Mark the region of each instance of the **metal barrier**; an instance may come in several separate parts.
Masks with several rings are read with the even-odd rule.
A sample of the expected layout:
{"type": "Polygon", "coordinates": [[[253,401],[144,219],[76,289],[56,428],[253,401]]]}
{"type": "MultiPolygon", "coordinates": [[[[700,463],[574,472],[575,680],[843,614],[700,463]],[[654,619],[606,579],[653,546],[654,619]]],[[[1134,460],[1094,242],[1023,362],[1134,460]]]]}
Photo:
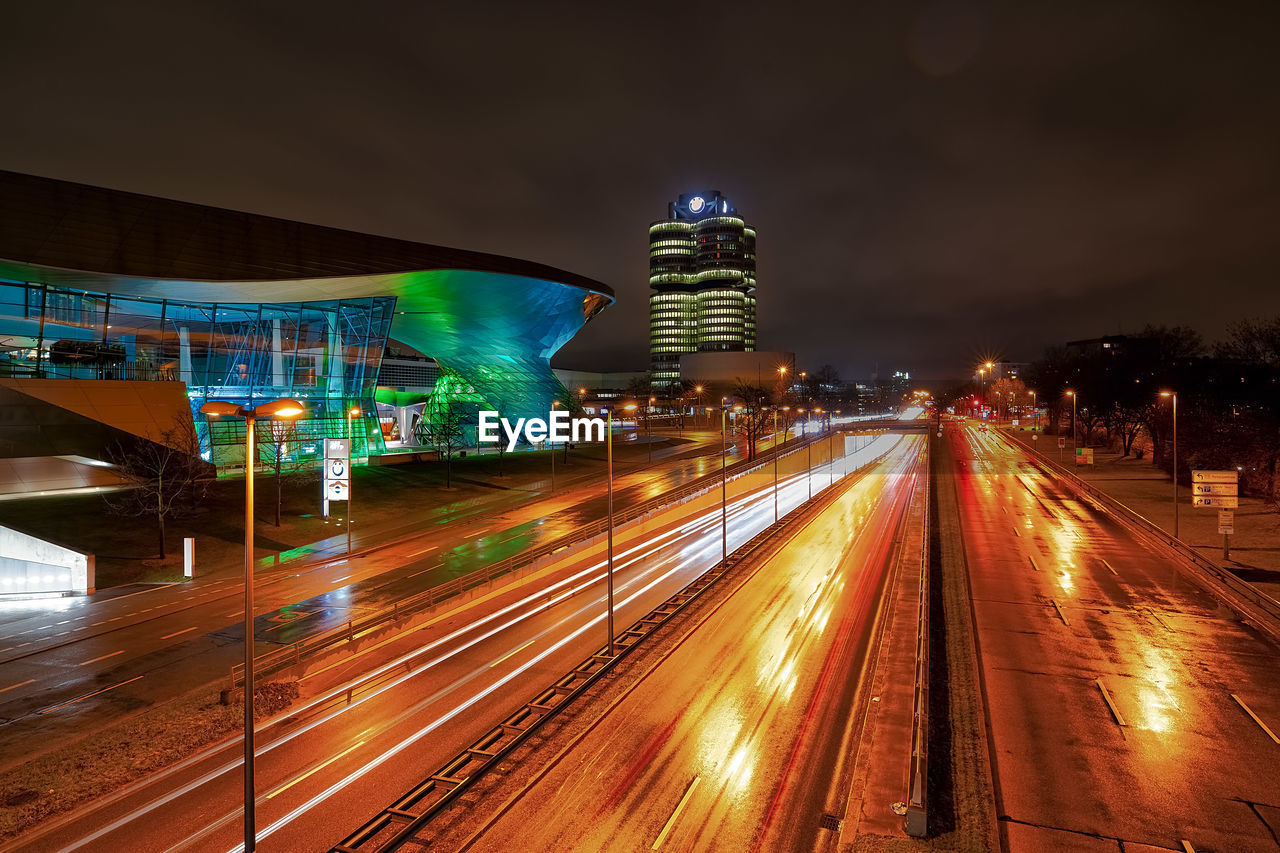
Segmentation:
{"type": "MultiPolygon", "coordinates": [[[[577,530],[572,534],[526,550],[509,558],[395,602],[392,606],[301,639],[291,644],[254,657],[256,678],[262,678],[301,663],[303,659],[353,641],[381,627],[423,612],[505,576],[510,576],[556,553],[606,534],[609,518],[602,518],[577,530]]],[[[673,491],[650,499],[631,508],[614,513],[614,529],[653,513],[690,500],[715,489],[721,482],[721,472],[717,471],[673,491]]],[[[803,450],[811,444],[827,441],[829,435],[817,435],[801,440],[795,440],[757,455],[756,459],[740,461],[726,468],[727,480],[733,481],[771,465],[776,454],[781,459],[803,450]]],[[[233,690],[243,683],[244,664],[239,663],[230,667],[230,686],[233,690]]]]}
{"type": "Polygon", "coordinates": [[[928,738],[929,734],[928,710],[929,698],[929,626],[930,534],[932,462],[929,458],[924,479],[924,504],[922,546],[918,582],[919,595],[917,621],[916,653],[911,744],[908,772],[908,799],[903,824],[908,836],[925,837],[927,833],[928,738]]]}
{"type": "Polygon", "coordinates": [[[1205,558],[1197,552],[1124,503],[1048,459],[1044,453],[1000,432],[1000,439],[1010,443],[1016,442],[1030,452],[1030,457],[1034,463],[1057,475],[1107,508],[1133,529],[1146,537],[1155,539],[1183,557],[1201,572],[1198,576],[1202,584],[1225,601],[1230,606],[1276,640],[1280,640],[1280,604],[1217,564],[1205,558]]]}

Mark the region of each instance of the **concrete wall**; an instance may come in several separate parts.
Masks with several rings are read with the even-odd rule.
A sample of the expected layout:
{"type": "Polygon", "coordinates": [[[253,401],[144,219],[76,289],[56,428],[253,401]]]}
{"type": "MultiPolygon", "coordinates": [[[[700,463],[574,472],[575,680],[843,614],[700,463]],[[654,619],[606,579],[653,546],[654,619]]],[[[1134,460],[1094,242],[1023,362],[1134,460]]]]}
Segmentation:
{"type": "Polygon", "coordinates": [[[42,593],[93,593],[95,586],[95,567],[94,556],[73,550],[7,527],[0,526],[0,596],[42,593]]]}

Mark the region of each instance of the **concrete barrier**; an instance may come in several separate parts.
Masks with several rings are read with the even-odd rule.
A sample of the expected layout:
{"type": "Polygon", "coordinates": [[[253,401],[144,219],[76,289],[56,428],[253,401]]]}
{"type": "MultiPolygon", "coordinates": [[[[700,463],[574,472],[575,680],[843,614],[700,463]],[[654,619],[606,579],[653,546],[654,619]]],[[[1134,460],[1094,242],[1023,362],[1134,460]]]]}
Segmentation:
{"type": "Polygon", "coordinates": [[[89,594],[95,591],[95,564],[94,555],[74,550],[6,526],[0,526],[0,596],[89,594]]]}

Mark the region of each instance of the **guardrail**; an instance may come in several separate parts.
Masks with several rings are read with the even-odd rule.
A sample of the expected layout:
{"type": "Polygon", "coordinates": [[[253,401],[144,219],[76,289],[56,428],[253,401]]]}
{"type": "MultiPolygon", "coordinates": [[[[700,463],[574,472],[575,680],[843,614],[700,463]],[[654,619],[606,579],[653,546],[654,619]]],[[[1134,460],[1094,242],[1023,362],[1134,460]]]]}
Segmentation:
{"type": "MultiPolygon", "coordinates": [[[[256,678],[262,678],[301,663],[303,659],[353,641],[381,627],[423,612],[505,576],[535,568],[534,564],[552,555],[605,534],[608,528],[608,518],[603,518],[580,528],[572,534],[532,548],[501,561],[395,602],[389,607],[301,639],[291,644],[254,657],[256,678]]],[[[614,529],[659,510],[688,501],[719,486],[721,478],[718,471],[675,490],[614,513],[614,529]]],[[[772,464],[775,454],[781,459],[803,450],[809,445],[828,440],[829,433],[791,441],[757,455],[756,459],[739,461],[726,468],[727,481],[733,481],[772,464]]],[[[243,683],[244,664],[240,663],[230,667],[230,688],[234,690],[243,683]]]]}
{"type": "Polygon", "coordinates": [[[1048,458],[1043,452],[1007,435],[997,433],[1004,441],[1017,443],[1030,452],[1032,460],[1058,475],[1076,488],[1110,509],[1148,538],[1154,538],[1184,558],[1201,571],[1200,580],[1234,609],[1276,640],[1280,642],[1280,604],[1214,562],[1207,559],[1135,510],[1101,489],[1094,486],[1048,458]]]}
{"type": "Polygon", "coordinates": [[[918,605],[911,744],[908,772],[908,799],[903,824],[908,836],[925,837],[927,833],[928,734],[929,674],[929,628],[930,534],[932,463],[931,457],[927,462],[923,499],[924,503],[922,544],[918,583],[918,605]]]}

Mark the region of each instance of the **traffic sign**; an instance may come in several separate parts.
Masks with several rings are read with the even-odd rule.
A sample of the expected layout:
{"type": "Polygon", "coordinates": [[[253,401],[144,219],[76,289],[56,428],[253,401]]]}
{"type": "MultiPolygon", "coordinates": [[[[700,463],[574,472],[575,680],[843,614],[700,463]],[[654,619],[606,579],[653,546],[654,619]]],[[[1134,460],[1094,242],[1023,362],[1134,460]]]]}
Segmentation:
{"type": "Polygon", "coordinates": [[[1077,465],[1094,465],[1094,452],[1093,448],[1077,448],[1075,459],[1077,465]]]}
{"type": "Polygon", "coordinates": [[[1234,514],[1233,510],[1227,509],[1220,509],[1218,515],[1218,533],[1225,535],[1234,535],[1234,514]]]}
{"type": "Polygon", "coordinates": [[[1238,484],[1234,483],[1208,483],[1198,482],[1193,484],[1193,494],[1198,495],[1233,496],[1238,495],[1238,484]]]}
{"type": "Polygon", "coordinates": [[[329,516],[329,502],[334,501],[349,501],[350,453],[350,445],[348,439],[326,439],[324,443],[325,449],[322,489],[322,510],[325,517],[329,516]]]}
{"type": "Polygon", "coordinates": [[[1193,470],[1193,483],[1238,483],[1238,472],[1234,470],[1193,470]]]}
{"type": "Polygon", "coordinates": [[[1059,449],[1065,448],[1065,436],[1059,436],[1057,440],[1057,445],[1059,449]]]}
{"type": "Polygon", "coordinates": [[[1192,497],[1193,506],[1200,507],[1223,508],[1238,508],[1238,497],[1218,496],[1201,496],[1197,495],[1192,497]]]}

